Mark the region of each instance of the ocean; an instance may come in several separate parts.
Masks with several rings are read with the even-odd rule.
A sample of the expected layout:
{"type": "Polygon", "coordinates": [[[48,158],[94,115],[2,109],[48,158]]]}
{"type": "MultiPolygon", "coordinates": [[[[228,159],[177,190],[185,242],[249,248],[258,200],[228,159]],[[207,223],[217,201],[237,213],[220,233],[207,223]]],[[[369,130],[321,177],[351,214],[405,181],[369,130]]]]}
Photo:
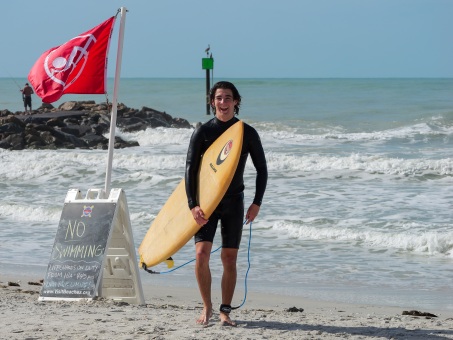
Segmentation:
{"type": "MultiPolygon", "coordinates": [[[[233,304],[240,304],[246,290],[290,295],[295,297],[379,305],[391,305],[432,311],[453,309],[453,79],[228,79],[236,84],[243,98],[239,117],[256,128],[261,137],[268,161],[269,181],[260,214],[251,227],[250,269],[246,286],[245,275],[248,263],[249,228],[245,227],[239,258],[237,290],[233,304]]],[[[45,274],[66,194],[70,188],[78,188],[84,195],[89,188],[104,188],[107,150],[9,151],[0,149],[0,269],[45,274]]],[[[192,129],[168,129],[159,128],[133,133],[115,132],[123,139],[139,141],[140,146],[114,151],[111,187],[124,189],[127,198],[135,244],[137,248],[151,223],[184,174],[185,157],[192,129]]],[[[204,79],[144,79],[121,79],[118,100],[132,108],[150,107],[187,120],[193,124],[213,118],[206,114],[204,79]]],[[[151,275],[140,270],[143,285],[168,285],[196,287],[193,264],[189,264],[167,275],[151,275]]],[[[23,110],[18,84],[23,85],[27,79],[2,78],[0,82],[0,109],[23,110]]],[[[245,172],[245,200],[248,207],[253,197],[255,173],[250,159],[245,172]]],[[[194,242],[190,242],[174,256],[176,266],[194,258],[194,242]]],[[[219,253],[215,253],[210,261],[214,279],[213,290],[219,290],[221,267],[219,253]]],[[[105,101],[105,96],[86,95],[82,96],[66,95],[57,104],[71,100],[105,101]]],[[[35,95],[32,102],[35,108],[41,104],[35,95]]],[[[109,79],[110,101],[114,80],[109,79]]],[[[217,235],[214,248],[220,243],[217,235]]]]}

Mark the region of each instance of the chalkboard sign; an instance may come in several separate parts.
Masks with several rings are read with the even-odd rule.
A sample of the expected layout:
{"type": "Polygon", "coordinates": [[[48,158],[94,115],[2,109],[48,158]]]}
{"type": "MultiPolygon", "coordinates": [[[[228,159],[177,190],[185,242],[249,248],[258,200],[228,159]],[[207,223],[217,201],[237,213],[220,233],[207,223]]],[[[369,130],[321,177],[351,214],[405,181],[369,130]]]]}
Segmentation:
{"type": "Polygon", "coordinates": [[[64,205],[43,286],[41,290],[40,298],[74,299],[85,298],[92,298],[96,296],[98,286],[110,232],[116,208],[117,203],[75,203],[71,202],[64,205]]]}

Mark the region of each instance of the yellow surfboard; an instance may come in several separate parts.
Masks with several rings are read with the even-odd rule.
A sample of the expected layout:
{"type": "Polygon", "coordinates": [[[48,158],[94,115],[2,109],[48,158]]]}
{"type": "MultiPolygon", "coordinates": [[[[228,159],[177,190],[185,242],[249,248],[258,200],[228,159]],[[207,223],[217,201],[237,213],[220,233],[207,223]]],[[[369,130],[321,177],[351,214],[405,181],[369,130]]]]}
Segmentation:
{"type": "MultiPolygon", "coordinates": [[[[138,250],[140,257],[140,268],[144,264],[148,267],[154,266],[164,261],[173,255],[180,249],[193,237],[200,227],[195,221],[188,206],[184,178],[166,202],[151,225],[138,250]]],[[[207,150],[203,156],[199,173],[198,197],[200,206],[205,213],[205,217],[209,218],[223,197],[231,182],[239,161],[242,148],[243,136],[243,121],[238,121],[220,136],[207,150]]]]}

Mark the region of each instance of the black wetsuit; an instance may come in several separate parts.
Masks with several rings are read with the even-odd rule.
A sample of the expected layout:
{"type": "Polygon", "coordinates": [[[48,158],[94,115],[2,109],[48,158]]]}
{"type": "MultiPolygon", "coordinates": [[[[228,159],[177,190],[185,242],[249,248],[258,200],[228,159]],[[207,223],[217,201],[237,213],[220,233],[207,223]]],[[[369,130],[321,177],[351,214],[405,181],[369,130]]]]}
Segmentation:
{"type": "MultiPolygon", "coordinates": [[[[243,197],[244,185],[243,175],[249,153],[257,172],[255,197],[253,203],[260,206],[265,192],[268,176],[266,159],[259,135],[254,128],[249,125],[244,123],[244,129],[243,144],[240,159],[235,173],[231,183],[224,197],[212,215],[210,216],[209,221],[195,236],[195,242],[204,241],[213,241],[218,221],[221,220],[222,236],[222,246],[226,248],[239,248],[244,218],[244,201],[243,197]]],[[[186,191],[189,208],[191,209],[199,205],[197,194],[197,177],[202,155],[217,138],[230,127],[240,119],[235,117],[227,122],[222,122],[215,117],[199,127],[194,132],[191,138],[187,156],[185,179],[186,191]]]]}

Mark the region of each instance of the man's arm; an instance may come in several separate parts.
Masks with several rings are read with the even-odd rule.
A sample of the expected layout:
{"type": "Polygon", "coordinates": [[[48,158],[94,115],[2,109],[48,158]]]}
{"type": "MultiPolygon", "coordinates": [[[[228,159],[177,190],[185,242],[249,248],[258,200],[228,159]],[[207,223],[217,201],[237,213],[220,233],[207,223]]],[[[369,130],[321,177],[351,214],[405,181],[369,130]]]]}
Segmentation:
{"type": "Polygon", "coordinates": [[[188,205],[194,219],[198,225],[202,226],[209,221],[205,218],[204,213],[200,206],[199,206],[197,194],[198,178],[198,171],[201,163],[203,134],[202,135],[201,129],[196,129],[193,134],[190,141],[186,160],[185,183],[186,194],[188,201],[188,205]]]}
{"type": "Polygon", "coordinates": [[[263,199],[267,184],[268,174],[267,168],[267,164],[263,147],[259,136],[257,132],[253,130],[254,135],[251,142],[249,150],[251,158],[257,173],[256,178],[256,185],[255,196],[253,202],[248,209],[246,213],[246,224],[254,221],[260,210],[260,207],[263,199]]]}
{"type": "Polygon", "coordinates": [[[200,128],[195,130],[191,137],[187,154],[186,162],[185,177],[185,185],[186,193],[188,201],[189,208],[192,209],[198,205],[197,188],[198,183],[197,182],[198,179],[197,176],[201,161],[202,151],[202,133],[200,128]]]}
{"type": "Polygon", "coordinates": [[[256,136],[252,140],[250,147],[250,155],[255,168],[257,173],[256,178],[256,189],[254,198],[253,203],[260,207],[263,199],[267,184],[268,176],[267,164],[263,147],[259,136],[257,132],[255,131],[256,136]]]}

